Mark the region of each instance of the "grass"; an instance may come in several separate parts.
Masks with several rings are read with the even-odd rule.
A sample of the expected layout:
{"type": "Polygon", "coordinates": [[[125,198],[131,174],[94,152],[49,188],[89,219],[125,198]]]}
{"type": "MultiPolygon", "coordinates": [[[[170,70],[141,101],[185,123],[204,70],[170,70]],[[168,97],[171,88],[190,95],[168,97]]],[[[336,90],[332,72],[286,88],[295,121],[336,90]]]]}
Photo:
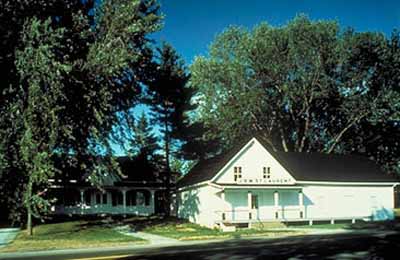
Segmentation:
{"type": "Polygon", "coordinates": [[[34,236],[30,237],[26,231],[22,231],[13,242],[6,247],[0,250],[0,252],[31,251],[43,250],[77,248],[98,247],[107,247],[129,245],[133,243],[145,243],[145,240],[121,234],[114,230],[110,226],[106,226],[99,221],[72,221],[54,224],[47,224],[39,225],[34,228],[34,236]]]}
{"type": "Polygon", "coordinates": [[[344,223],[338,223],[336,224],[322,224],[304,225],[297,225],[289,226],[289,228],[293,227],[294,228],[315,229],[345,229],[350,227],[350,224],[344,223]]]}
{"type": "Polygon", "coordinates": [[[248,237],[260,236],[267,237],[277,237],[297,235],[307,233],[300,228],[318,228],[333,229],[344,228],[347,224],[316,224],[312,226],[304,225],[300,226],[290,226],[286,229],[277,230],[267,226],[263,229],[238,229],[234,232],[223,232],[217,229],[212,229],[191,223],[185,220],[174,218],[165,218],[153,216],[154,217],[134,217],[126,219],[109,219],[107,223],[97,219],[87,220],[66,221],[62,223],[37,225],[34,229],[34,237],[29,237],[25,231],[22,231],[13,242],[6,247],[0,250],[0,252],[30,251],[60,249],[84,248],[93,247],[108,247],[130,245],[134,243],[146,243],[147,241],[122,234],[112,228],[118,225],[129,226],[135,230],[172,238],[180,240],[195,240],[218,239],[248,237]],[[295,227],[298,229],[290,229],[295,227]]]}
{"type": "Polygon", "coordinates": [[[232,238],[247,237],[254,236],[275,237],[280,236],[295,235],[305,233],[300,231],[290,230],[246,229],[239,229],[234,232],[223,232],[217,229],[212,229],[195,224],[182,220],[170,218],[163,221],[164,222],[149,224],[151,225],[145,225],[141,231],[172,238],[180,240],[202,240],[209,239],[232,238]]]}

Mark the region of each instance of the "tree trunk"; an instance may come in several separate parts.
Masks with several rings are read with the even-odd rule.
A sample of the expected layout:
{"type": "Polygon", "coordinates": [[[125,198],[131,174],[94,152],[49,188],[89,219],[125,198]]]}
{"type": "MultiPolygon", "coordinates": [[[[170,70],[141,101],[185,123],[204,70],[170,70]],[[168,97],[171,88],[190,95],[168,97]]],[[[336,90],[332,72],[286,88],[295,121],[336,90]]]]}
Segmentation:
{"type": "Polygon", "coordinates": [[[364,115],[361,115],[352,121],[343,129],[337,134],[333,140],[333,142],[330,146],[326,151],[327,154],[329,154],[333,152],[336,146],[339,142],[345,133],[354,125],[365,116],[366,116],[366,114],[362,114],[364,115]]]}
{"type": "Polygon", "coordinates": [[[27,218],[27,231],[29,236],[33,236],[32,216],[31,200],[32,198],[32,185],[30,182],[28,185],[26,200],[27,218]]]}
{"type": "Polygon", "coordinates": [[[168,120],[167,115],[167,111],[165,114],[165,123],[164,121],[165,127],[165,134],[164,138],[165,146],[165,164],[166,162],[165,168],[165,172],[166,174],[165,179],[166,193],[165,204],[166,202],[165,213],[168,218],[170,215],[171,202],[170,187],[170,179],[171,175],[170,166],[170,152],[169,141],[170,143],[169,137],[168,120]]]}
{"type": "Polygon", "coordinates": [[[28,206],[27,211],[27,231],[29,236],[33,236],[32,218],[31,208],[32,207],[28,206]]]}
{"type": "Polygon", "coordinates": [[[300,146],[298,148],[298,152],[302,152],[304,148],[306,139],[307,139],[307,135],[310,127],[310,120],[309,107],[306,112],[305,126],[304,127],[303,135],[300,142],[300,146]]]}
{"type": "Polygon", "coordinates": [[[281,143],[282,147],[285,152],[288,152],[289,150],[287,146],[287,145],[284,133],[281,127],[279,130],[280,131],[281,143]]]}

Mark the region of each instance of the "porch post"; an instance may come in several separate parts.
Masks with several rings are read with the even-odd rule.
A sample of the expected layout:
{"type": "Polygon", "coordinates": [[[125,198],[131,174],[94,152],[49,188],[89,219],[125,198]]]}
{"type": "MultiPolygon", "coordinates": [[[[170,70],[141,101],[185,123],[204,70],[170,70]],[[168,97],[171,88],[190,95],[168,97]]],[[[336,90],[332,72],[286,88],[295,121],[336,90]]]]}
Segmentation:
{"type": "Polygon", "coordinates": [[[304,198],[302,190],[300,192],[299,190],[298,197],[299,202],[300,216],[298,217],[302,218],[306,217],[303,215],[305,214],[304,209],[304,198]]]}
{"type": "Polygon", "coordinates": [[[154,214],[155,212],[155,190],[150,190],[151,195],[150,200],[150,204],[151,210],[150,208],[151,214],[154,214]]]}
{"type": "Polygon", "coordinates": [[[126,213],[126,190],[124,189],[122,190],[123,200],[123,212],[126,213]]]}
{"type": "Polygon", "coordinates": [[[81,204],[81,215],[83,215],[84,207],[84,189],[80,189],[81,204]]]}
{"type": "Polygon", "coordinates": [[[275,191],[274,194],[274,205],[276,210],[275,214],[275,218],[278,219],[280,217],[279,214],[279,195],[278,191],[275,191]]]}
{"type": "MultiPolygon", "coordinates": [[[[221,205],[223,205],[221,214],[221,218],[223,221],[226,220],[225,204],[225,192],[223,189],[221,192],[221,199],[223,204],[221,205]]],[[[233,211],[232,214],[233,216],[233,211]]]]}
{"type": "Polygon", "coordinates": [[[251,191],[248,191],[248,202],[249,216],[248,215],[249,219],[252,219],[252,195],[251,191]]]}

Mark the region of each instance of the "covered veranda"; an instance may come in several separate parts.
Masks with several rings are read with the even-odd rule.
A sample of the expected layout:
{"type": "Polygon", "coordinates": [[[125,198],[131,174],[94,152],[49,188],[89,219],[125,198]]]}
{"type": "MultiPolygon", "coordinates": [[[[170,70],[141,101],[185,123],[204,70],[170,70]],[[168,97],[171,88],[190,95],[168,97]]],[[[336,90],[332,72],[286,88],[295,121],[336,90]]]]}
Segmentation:
{"type": "Polygon", "coordinates": [[[333,224],[337,221],[350,221],[353,223],[357,220],[369,220],[370,216],[359,216],[337,217],[333,216],[319,217],[312,217],[309,212],[314,205],[312,201],[303,193],[303,187],[299,186],[289,186],[263,187],[224,187],[218,194],[224,205],[220,210],[215,211],[216,217],[216,225],[224,224],[237,224],[246,223],[250,225],[254,223],[267,222],[281,222],[285,223],[294,222],[304,222],[310,225],[316,222],[323,221],[333,224]]]}
{"type": "Polygon", "coordinates": [[[162,194],[164,192],[162,188],[136,187],[106,187],[101,190],[90,187],[64,187],[57,189],[52,188],[52,192],[56,198],[56,202],[52,209],[53,214],[83,215],[106,214],[139,215],[146,216],[154,214],[157,211],[156,206],[156,201],[162,194]]]}
{"type": "Polygon", "coordinates": [[[301,187],[236,187],[234,188],[224,188],[219,194],[224,206],[223,209],[216,211],[218,221],[236,223],[254,221],[271,221],[291,219],[306,219],[306,212],[305,201],[301,187]]]}

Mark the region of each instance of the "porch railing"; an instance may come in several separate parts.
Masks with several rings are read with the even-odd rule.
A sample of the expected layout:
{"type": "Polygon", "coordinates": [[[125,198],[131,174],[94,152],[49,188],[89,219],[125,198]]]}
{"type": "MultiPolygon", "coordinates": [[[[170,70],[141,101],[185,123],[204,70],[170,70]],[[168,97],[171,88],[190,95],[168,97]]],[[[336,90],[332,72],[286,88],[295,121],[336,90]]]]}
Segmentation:
{"type": "Polygon", "coordinates": [[[152,205],[144,206],[128,206],[124,207],[123,205],[111,206],[113,205],[83,205],[83,207],[79,205],[75,206],[64,206],[56,205],[52,210],[52,214],[66,214],[79,215],[102,214],[125,214],[146,215],[150,215],[154,213],[154,208],[152,205]]]}
{"type": "Polygon", "coordinates": [[[244,209],[234,210],[221,210],[215,211],[217,221],[222,222],[241,222],[254,221],[256,220],[261,221],[265,220],[266,221],[280,220],[293,219],[305,219],[305,214],[304,207],[298,206],[300,207],[279,207],[267,209],[252,209],[248,210],[244,209]]]}

